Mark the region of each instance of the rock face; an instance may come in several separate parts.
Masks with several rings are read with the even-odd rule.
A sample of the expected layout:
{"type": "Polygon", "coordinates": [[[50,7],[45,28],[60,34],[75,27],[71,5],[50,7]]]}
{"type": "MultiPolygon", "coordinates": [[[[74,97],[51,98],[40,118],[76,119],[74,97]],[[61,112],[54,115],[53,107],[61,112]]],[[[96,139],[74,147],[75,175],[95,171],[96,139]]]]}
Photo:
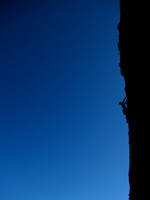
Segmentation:
{"type": "Polygon", "coordinates": [[[127,121],[129,129],[129,152],[130,156],[129,177],[129,186],[130,184],[129,199],[132,200],[137,200],[139,199],[144,200],[149,198],[149,193],[148,184],[146,178],[149,182],[149,160],[150,156],[148,152],[149,152],[149,125],[148,121],[149,115],[149,97],[150,87],[149,67],[150,52],[147,47],[149,47],[149,39],[150,35],[149,32],[150,21],[149,23],[150,15],[148,2],[144,1],[126,0],[120,0],[120,22],[118,26],[119,32],[119,43],[118,45],[120,53],[120,65],[121,73],[124,78],[125,82],[125,90],[126,96],[125,101],[120,103],[123,108],[123,112],[126,116],[127,121]]]}

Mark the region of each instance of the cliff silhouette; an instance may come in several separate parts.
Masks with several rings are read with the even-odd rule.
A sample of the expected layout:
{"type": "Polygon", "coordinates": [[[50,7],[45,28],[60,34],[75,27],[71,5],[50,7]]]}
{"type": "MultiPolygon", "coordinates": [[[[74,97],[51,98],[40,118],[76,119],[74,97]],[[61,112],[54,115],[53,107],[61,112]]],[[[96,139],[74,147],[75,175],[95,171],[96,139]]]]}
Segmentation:
{"type": "Polygon", "coordinates": [[[120,0],[120,22],[118,26],[119,32],[119,43],[118,45],[120,53],[120,67],[121,73],[124,78],[125,84],[125,91],[126,95],[125,99],[120,102],[120,106],[121,105],[128,124],[129,136],[129,187],[130,185],[129,198],[131,200],[136,200],[140,199],[142,200],[149,199],[149,191],[148,184],[149,178],[149,145],[149,124],[148,120],[149,116],[149,94],[150,90],[149,87],[150,83],[149,68],[149,62],[150,54],[148,49],[149,47],[149,28],[150,22],[149,24],[150,15],[148,2],[144,1],[138,1],[120,0]]]}

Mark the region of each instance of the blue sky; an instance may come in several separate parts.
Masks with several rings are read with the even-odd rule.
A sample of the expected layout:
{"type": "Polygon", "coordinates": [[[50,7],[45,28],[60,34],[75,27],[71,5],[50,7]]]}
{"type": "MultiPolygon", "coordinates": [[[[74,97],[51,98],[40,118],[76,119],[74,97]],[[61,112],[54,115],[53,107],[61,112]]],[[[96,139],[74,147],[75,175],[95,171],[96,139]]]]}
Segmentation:
{"type": "Polygon", "coordinates": [[[121,200],[126,200],[128,196],[128,143],[127,126],[118,103],[124,96],[124,83],[119,70],[118,34],[117,27],[119,20],[119,0],[103,1],[97,1],[53,0],[46,3],[30,1],[12,3],[8,1],[1,6],[1,12],[0,52],[0,164],[0,200],[100,200],[121,200]]]}

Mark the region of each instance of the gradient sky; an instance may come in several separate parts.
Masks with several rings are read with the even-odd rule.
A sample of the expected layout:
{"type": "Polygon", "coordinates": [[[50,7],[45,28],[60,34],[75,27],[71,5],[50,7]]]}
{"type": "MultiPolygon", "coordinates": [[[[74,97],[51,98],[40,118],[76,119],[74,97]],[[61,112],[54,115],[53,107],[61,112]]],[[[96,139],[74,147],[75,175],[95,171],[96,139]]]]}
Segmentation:
{"type": "Polygon", "coordinates": [[[66,0],[35,1],[6,1],[1,5],[0,12],[1,24],[0,37],[0,200],[128,200],[128,143],[127,126],[118,103],[124,96],[124,83],[119,70],[118,34],[117,27],[119,20],[119,0],[94,0],[90,1],[66,0]]]}

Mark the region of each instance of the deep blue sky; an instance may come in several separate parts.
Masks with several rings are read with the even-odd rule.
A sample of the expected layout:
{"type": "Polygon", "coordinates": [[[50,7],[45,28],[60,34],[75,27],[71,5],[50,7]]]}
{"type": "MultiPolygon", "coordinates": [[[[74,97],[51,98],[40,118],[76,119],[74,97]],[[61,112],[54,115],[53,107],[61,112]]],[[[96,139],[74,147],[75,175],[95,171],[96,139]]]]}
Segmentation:
{"type": "Polygon", "coordinates": [[[117,27],[119,20],[119,0],[112,0],[108,1],[102,0],[83,1],[71,0],[51,0],[44,3],[40,1],[15,1],[11,2],[5,1],[0,10],[1,25],[0,38],[0,200],[128,200],[128,143],[127,126],[118,103],[124,96],[124,83],[119,70],[118,34],[117,27]]]}

